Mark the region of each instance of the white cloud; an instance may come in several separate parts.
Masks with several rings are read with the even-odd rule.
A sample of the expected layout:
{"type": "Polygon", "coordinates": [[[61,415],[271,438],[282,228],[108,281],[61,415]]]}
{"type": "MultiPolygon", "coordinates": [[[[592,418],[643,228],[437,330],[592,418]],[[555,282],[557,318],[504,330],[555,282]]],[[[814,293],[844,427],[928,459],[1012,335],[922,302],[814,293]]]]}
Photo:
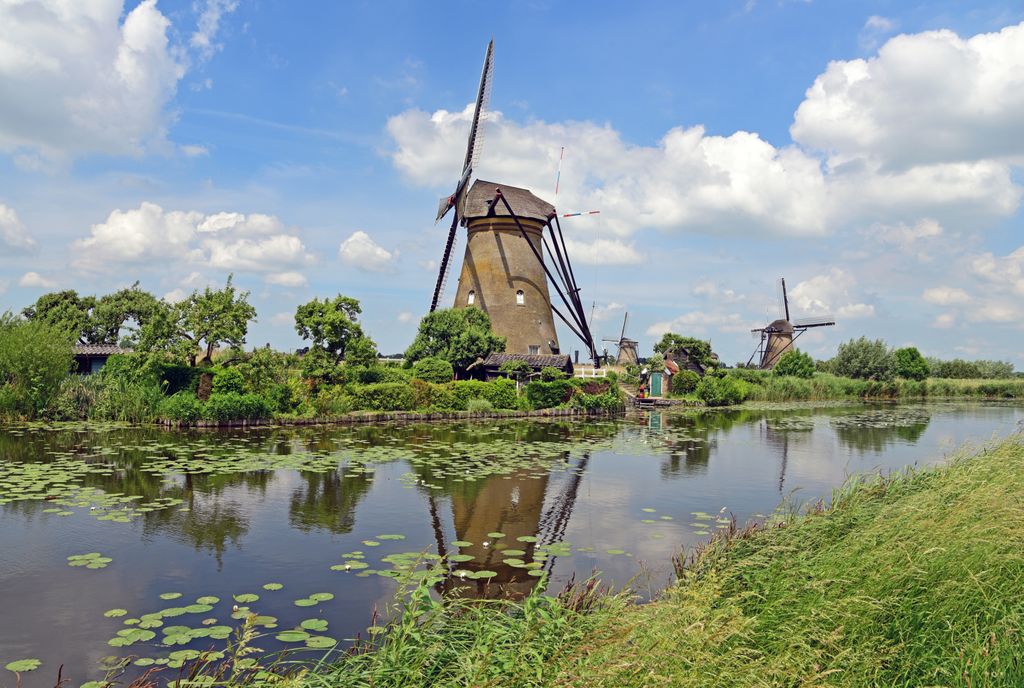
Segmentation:
{"type": "Polygon", "coordinates": [[[414,317],[413,313],[408,311],[404,311],[399,313],[397,317],[397,321],[401,323],[409,323],[413,321],[414,317]]]}
{"type": "Polygon", "coordinates": [[[197,29],[191,36],[190,45],[197,50],[203,59],[209,59],[214,53],[223,47],[215,42],[215,37],[218,31],[222,17],[232,12],[238,7],[238,0],[206,0],[204,8],[199,18],[197,29]]]}
{"type": "Polygon", "coordinates": [[[941,225],[936,220],[925,218],[912,225],[904,223],[898,223],[894,225],[878,224],[870,228],[866,233],[882,243],[898,246],[905,251],[912,251],[923,242],[942,236],[944,231],[941,225]]]}
{"type": "Polygon", "coordinates": [[[13,208],[0,203],[0,242],[11,249],[22,250],[31,248],[36,244],[13,208]]]}
{"type": "Polygon", "coordinates": [[[293,288],[306,286],[308,282],[304,274],[297,272],[284,272],[280,273],[272,273],[266,276],[265,281],[270,284],[293,288]]]}
{"type": "Polygon", "coordinates": [[[607,304],[596,305],[592,307],[592,322],[601,322],[616,318],[624,311],[625,305],[615,302],[611,302],[607,304]]]}
{"type": "Polygon", "coordinates": [[[699,311],[695,311],[678,316],[672,320],[657,322],[647,328],[646,334],[653,337],[659,337],[667,332],[675,332],[683,335],[696,334],[706,334],[713,328],[726,333],[733,333],[748,332],[752,329],[761,326],[756,322],[747,320],[738,313],[707,313],[699,311]]]}
{"type": "Polygon", "coordinates": [[[826,274],[817,275],[799,283],[789,291],[791,305],[796,307],[790,315],[795,320],[806,317],[834,314],[838,318],[853,319],[874,316],[874,306],[859,301],[856,292],[856,280],[850,273],[840,268],[833,268],[826,274]]]}
{"type": "MultiPolygon", "coordinates": [[[[601,216],[587,230],[627,236],[640,227],[721,232],[767,231],[776,234],[819,235],[825,232],[825,183],[817,160],[794,147],[776,148],[750,132],[737,132],[727,137],[705,135],[703,127],[671,128],[654,147],[627,145],[613,128],[588,122],[547,123],[536,121],[521,125],[493,112],[486,125],[486,149],[476,176],[524,186],[549,199],[553,196],[552,181],[561,145],[566,147],[558,205],[569,210],[601,210],[601,216]]],[[[396,167],[415,184],[436,186],[440,180],[456,180],[472,111],[471,105],[461,112],[408,110],[389,119],[387,128],[397,147],[391,156],[396,167]]]]}
{"type": "Polygon", "coordinates": [[[91,226],[89,236],[73,243],[75,267],[92,271],[104,270],[112,263],[130,264],[149,263],[165,264],[178,259],[212,268],[228,271],[271,272],[280,273],[312,263],[314,259],[294,231],[285,228],[278,218],[262,214],[222,213],[207,215],[197,211],[166,211],[156,204],[143,202],[138,209],[112,211],[106,221],[91,226]]]}
{"type": "Polygon", "coordinates": [[[956,318],[954,314],[950,313],[943,313],[936,317],[931,326],[938,329],[949,329],[955,324],[956,318]]]}
{"type": "Polygon", "coordinates": [[[270,320],[272,324],[279,327],[293,325],[294,323],[294,312],[278,312],[272,316],[270,320]]]}
{"type": "Polygon", "coordinates": [[[200,157],[209,155],[209,150],[204,146],[196,144],[181,145],[181,152],[187,157],[200,157]]]}
{"type": "Polygon", "coordinates": [[[1020,296],[1024,297],[1024,245],[1004,257],[996,257],[989,251],[973,258],[970,263],[971,270],[973,274],[984,281],[1001,289],[1005,289],[1020,296]]]}
{"type": "Polygon", "coordinates": [[[19,286],[24,287],[54,289],[58,284],[53,280],[45,277],[34,271],[28,271],[19,280],[19,286]]]}
{"type": "Polygon", "coordinates": [[[960,288],[944,286],[926,289],[921,296],[927,302],[938,305],[944,306],[965,304],[970,302],[971,298],[967,292],[960,288]]]}
{"type": "MultiPolygon", "coordinates": [[[[893,37],[874,58],[831,62],[810,88],[797,111],[791,131],[794,141],[829,153],[833,165],[856,159],[871,159],[887,169],[904,170],[916,166],[1001,161],[1024,155],[1024,54],[1024,23],[995,32],[964,39],[947,29],[893,37]]],[[[1007,174],[1005,165],[993,172],[1007,174]]]]}
{"type": "Polygon", "coordinates": [[[381,272],[390,270],[399,255],[397,250],[389,252],[374,241],[365,231],[355,231],[346,239],[342,242],[339,248],[339,258],[348,265],[364,271],[381,272]]]}
{"type": "Polygon", "coordinates": [[[878,15],[871,15],[866,21],[859,35],[859,42],[862,49],[866,51],[874,51],[878,46],[880,39],[896,30],[898,23],[896,20],[878,15]]]}
{"type": "Polygon", "coordinates": [[[635,265],[643,262],[643,258],[637,251],[632,242],[627,243],[614,239],[599,239],[588,241],[578,241],[566,238],[566,248],[572,261],[590,265],[635,265]]]}
{"type": "Polygon", "coordinates": [[[724,303],[733,303],[745,300],[745,296],[712,280],[704,279],[695,284],[692,290],[693,295],[701,297],[715,302],[724,303]]]}

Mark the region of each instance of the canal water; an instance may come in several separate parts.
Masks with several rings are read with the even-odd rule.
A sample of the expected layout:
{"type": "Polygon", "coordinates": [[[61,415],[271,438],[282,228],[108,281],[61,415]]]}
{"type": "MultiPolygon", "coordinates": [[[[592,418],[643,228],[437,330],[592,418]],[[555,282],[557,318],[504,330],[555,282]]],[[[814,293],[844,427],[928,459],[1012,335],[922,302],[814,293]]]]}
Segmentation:
{"type": "MultiPolygon", "coordinates": [[[[25,425],[0,428],[0,665],[26,658],[42,659],[42,667],[21,677],[26,687],[53,685],[59,665],[73,688],[104,675],[103,663],[130,656],[137,664],[128,674],[188,658],[182,651],[221,647],[247,609],[262,616],[260,647],[270,651],[291,648],[314,660],[337,641],[342,646],[373,624],[374,609],[387,610],[403,572],[424,570],[443,557],[449,573],[437,589],[475,597],[520,597],[544,579],[553,591],[598,571],[603,582],[652,594],[671,580],[670,556],[704,542],[717,530],[770,516],[781,502],[800,504],[826,497],[849,476],[942,462],[968,444],[978,444],[1022,429],[1024,406],[976,402],[890,405],[795,405],[706,412],[651,412],[614,420],[488,421],[383,426],[256,429],[245,431],[174,431],[106,425],[25,425]]],[[[0,685],[14,685],[10,672],[0,685]]]]}

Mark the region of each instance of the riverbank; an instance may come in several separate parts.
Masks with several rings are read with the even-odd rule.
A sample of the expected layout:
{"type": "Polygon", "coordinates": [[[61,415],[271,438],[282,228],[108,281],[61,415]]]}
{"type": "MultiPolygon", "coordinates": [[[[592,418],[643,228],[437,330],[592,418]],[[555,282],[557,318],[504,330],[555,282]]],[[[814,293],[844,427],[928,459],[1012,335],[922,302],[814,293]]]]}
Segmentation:
{"type": "MultiPolygon", "coordinates": [[[[459,603],[447,608],[416,594],[396,623],[375,638],[373,650],[291,676],[286,683],[297,686],[520,686],[1019,685],[1024,684],[1024,664],[1019,651],[1024,620],[1024,547],[1024,439],[1019,435],[937,469],[853,481],[833,495],[832,505],[717,538],[679,567],[680,579],[656,603],[631,605],[624,596],[596,596],[591,585],[553,599],[534,594],[523,603],[459,603]]],[[[267,680],[254,674],[241,682],[251,686],[267,680]]]]}

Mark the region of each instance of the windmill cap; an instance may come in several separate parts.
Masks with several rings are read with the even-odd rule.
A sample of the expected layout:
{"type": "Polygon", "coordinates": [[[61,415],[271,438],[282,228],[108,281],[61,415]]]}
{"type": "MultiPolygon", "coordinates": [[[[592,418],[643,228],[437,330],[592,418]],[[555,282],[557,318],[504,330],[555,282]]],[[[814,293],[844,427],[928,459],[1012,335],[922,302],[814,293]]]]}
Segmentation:
{"type": "MultiPolygon", "coordinates": [[[[484,217],[489,215],[490,205],[499,189],[517,216],[546,222],[555,212],[554,206],[525,189],[495,182],[477,179],[467,194],[463,217],[468,218],[484,217]]],[[[494,210],[494,216],[509,216],[509,212],[501,201],[497,201],[494,210]]]]}

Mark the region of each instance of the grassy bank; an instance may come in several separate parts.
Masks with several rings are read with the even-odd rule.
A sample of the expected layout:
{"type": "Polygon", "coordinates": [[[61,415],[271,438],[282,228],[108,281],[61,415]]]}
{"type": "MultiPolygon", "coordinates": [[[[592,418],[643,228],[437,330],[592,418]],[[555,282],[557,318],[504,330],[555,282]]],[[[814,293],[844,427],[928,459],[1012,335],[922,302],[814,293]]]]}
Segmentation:
{"type": "MultiPolygon", "coordinates": [[[[970,458],[956,460],[944,468],[852,482],[835,494],[832,506],[716,540],[680,567],[680,580],[653,604],[631,606],[624,596],[599,596],[588,585],[554,599],[533,595],[521,604],[498,602],[439,604],[420,590],[368,650],[284,679],[291,686],[867,686],[1024,686],[1024,660],[1021,652],[1024,618],[1024,438],[1017,436],[970,458]]],[[[250,673],[232,682],[249,685],[266,682],[267,676],[250,673]]]]}

